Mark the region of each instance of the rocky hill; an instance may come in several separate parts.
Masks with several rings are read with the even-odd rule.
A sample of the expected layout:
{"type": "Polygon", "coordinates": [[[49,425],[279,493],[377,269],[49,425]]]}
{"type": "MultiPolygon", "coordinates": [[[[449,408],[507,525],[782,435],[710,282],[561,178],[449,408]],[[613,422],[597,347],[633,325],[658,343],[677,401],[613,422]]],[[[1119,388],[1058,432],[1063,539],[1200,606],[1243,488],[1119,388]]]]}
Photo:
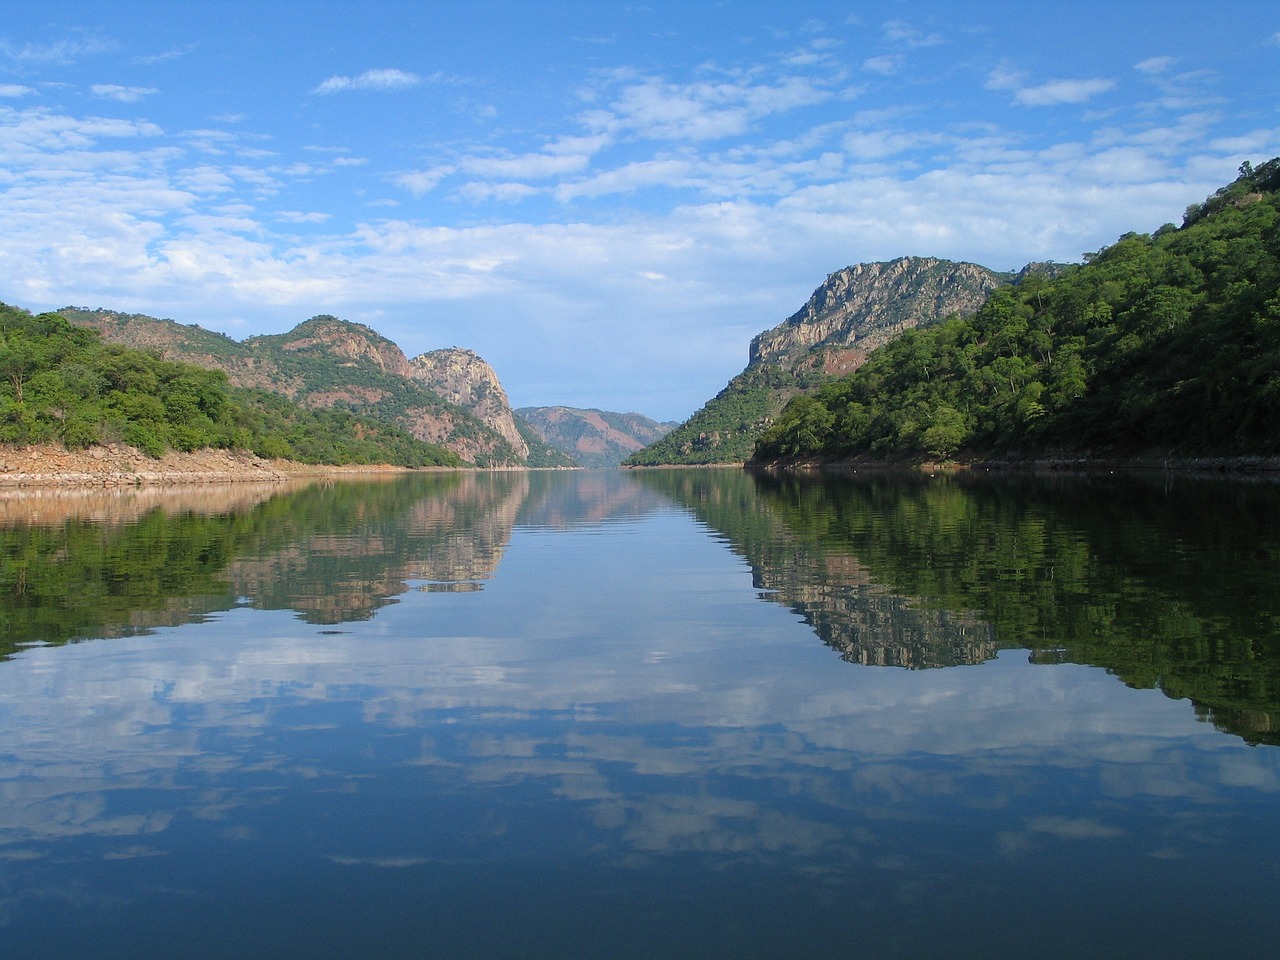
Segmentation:
{"type": "Polygon", "coordinates": [[[528,460],[529,449],[517,426],[508,398],[493,369],[473,351],[454,347],[421,354],[409,362],[409,375],[450,402],[469,411],[505,439],[521,459],[528,460]]]}
{"type": "Polygon", "coordinates": [[[593,409],[583,409],[560,406],[526,407],[516,410],[516,415],[532,428],[543,441],[566,454],[583,467],[615,467],[631,454],[658,440],[677,425],[673,423],[661,423],[637,413],[617,413],[593,409]]]}
{"type": "MultiPolygon", "coordinates": [[[[993,271],[979,265],[930,258],[906,257],[891,261],[853,265],[829,275],[797,313],[752,340],[747,368],[686,422],[624,462],[629,465],[692,464],[743,462],[751,456],[757,440],[793,395],[815,391],[819,386],[860,366],[871,351],[910,329],[934,324],[951,315],[972,315],[996,288],[1017,281],[1018,275],[993,271]]],[[[1026,268],[1035,272],[1052,272],[1056,265],[1038,265],[1026,268]]]]}
{"type": "Polygon", "coordinates": [[[911,257],[885,262],[856,264],[831,274],[799,311],[777,326],[756,336],[750,344],[749,367],[770,362],[793,366],[803,362],[828,372],[842,372],[859,365],[867,353],[908,329],[929,324],[952,314],[972,314],[983,304],[992,290],[1014,278],[971,263],[959,263],[931,258],[911,257]]]}
{"type": "Polygon", "coordinates": [[[71,322],[98,331],[106,341],[157,352],[163,357],[226,371],[232,385],[276,392],[310,409],[344,406],[401,426],[418,439],[443,446],[478,466],[507,466],[525,463],[530,450],[516,427],[507,397],[490,366],[472,352],[454,349],[430,352],[410,361],[397,345],[368,327],[329,316],[315,316],[283,334],[252,337],[242,342],[194,325],[101,309],[65,308],[59,312],[71,322]]]}

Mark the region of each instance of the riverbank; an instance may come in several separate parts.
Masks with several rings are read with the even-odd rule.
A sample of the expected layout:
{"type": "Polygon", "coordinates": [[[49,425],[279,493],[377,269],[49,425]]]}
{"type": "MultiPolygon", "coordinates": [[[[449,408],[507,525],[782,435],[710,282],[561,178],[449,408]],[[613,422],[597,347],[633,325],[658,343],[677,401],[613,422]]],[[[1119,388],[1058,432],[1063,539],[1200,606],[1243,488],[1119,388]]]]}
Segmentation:
{"type": "Polygon", "coordinates": [[[860,471],[893,471],[912,470],[930,474],[974,472],[1045,473],[1100,473],[1120,471],[1148,472],[1153,471],[1231,474],[1280,474],[1280,457],[1241,456],[1237,457],[1164,458],[1158,457],[1108,458],[1077,457],[1012,459],[975,459],[943,462],[922,461],[906,458],[859,458],[835,461],[797,460],[747,463],[745,469],[777,473],[847,473],[860,471]]]}
{"type": "Polygon", "coordinates": [[[52,487],[131,487],[135,486],[281,482],[300,477],[355,473],[379,473],[406,472],[409,468],[384,465],[309,465],[280,460],[266,460],[247,452],[209,449],[189,453],[169,452],[158,460],[122,443],[71,451],[52,445],[0,445],[0,489],[31,486],[52,487]]]}

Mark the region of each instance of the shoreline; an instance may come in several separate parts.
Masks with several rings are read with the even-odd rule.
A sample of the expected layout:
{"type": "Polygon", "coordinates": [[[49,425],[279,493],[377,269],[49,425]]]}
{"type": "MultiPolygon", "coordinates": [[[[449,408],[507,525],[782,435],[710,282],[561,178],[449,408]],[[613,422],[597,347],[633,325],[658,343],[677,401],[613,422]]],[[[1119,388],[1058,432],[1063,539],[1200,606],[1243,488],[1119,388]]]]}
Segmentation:
{"type": "Polygon", "coordinates": [[[207,449],[186,453],[170,451],[157,460],[125,444],[106,444],[72,452],[56,445],[0,445],[0,490],[32,487],[55,488],[131,488],[147,486],[242,483],[281,483],[299,478],[331,476],[346,474],[377,474],[410,472],[413,468],[390,465],[312,465],[280,460],[266,460],[246,451],[207,449]]]}
{"type": "Polygon", "coordinates": [[[1167,473],[1237,475],[1280,474],[1280,457],[1248,456],[1226,457],[1143,457],[1121,458],[1058,457],[934,462],[929,461],[870,459],[831,461],[803,460],[799,461],[747,462],[745,470],[772,473],[845,473],[860,471],[911,471],[929,474],[942,473],[958,474],[984,472],[989,473],[1098,474],[1106,472],[1162,472],[1167,473]]]}

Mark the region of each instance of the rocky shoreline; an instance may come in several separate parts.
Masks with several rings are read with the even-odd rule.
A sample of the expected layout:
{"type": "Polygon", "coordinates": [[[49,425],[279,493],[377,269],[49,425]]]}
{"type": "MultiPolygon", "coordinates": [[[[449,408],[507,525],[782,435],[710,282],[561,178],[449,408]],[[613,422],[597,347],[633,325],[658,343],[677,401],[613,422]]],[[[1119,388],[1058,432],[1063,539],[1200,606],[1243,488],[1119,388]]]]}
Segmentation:
{"type": "Polygon", "coordinates": [[[188,453],[170,452],[158,460],[124,444],[109,444],[75,451],[52,445],[0,445],[0,489],[35,486],[48,487],[128,487],[170,485],[282,482],[304,476],[319,476],[343,473],[372,473],[405,472],[408,468],[389,466],[312,466],[286,461],[262,459],[249,452],[207,449],[188,453]]]}

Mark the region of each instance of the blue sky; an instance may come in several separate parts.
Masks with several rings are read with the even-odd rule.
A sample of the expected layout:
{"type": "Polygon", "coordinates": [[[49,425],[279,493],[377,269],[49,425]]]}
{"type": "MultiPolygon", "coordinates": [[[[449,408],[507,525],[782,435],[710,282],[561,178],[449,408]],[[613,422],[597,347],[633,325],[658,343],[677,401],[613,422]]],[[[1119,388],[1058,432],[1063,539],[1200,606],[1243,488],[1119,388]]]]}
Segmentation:
{"type": "Polygon", "coordinates": [[[1034,259],[1076,260],[1130,230],[1152,231],[1233,178],[1240,163],[1280,156],[1280,10],[1265,2],[865,2],[596,2],[276,3],[36,2],[9,0],[0,29],[0,300],[39,311],[72,304],[147,313],[243,336],[280,332],[320,312],[371,325],[410,354],[453,345],[474,349],[494,366],[515,405],[569,404],[684,419],[745,365],[749,338],[793,313],[828,273],[853,263],[927,254],[1013,270],[1034,259]]]}

